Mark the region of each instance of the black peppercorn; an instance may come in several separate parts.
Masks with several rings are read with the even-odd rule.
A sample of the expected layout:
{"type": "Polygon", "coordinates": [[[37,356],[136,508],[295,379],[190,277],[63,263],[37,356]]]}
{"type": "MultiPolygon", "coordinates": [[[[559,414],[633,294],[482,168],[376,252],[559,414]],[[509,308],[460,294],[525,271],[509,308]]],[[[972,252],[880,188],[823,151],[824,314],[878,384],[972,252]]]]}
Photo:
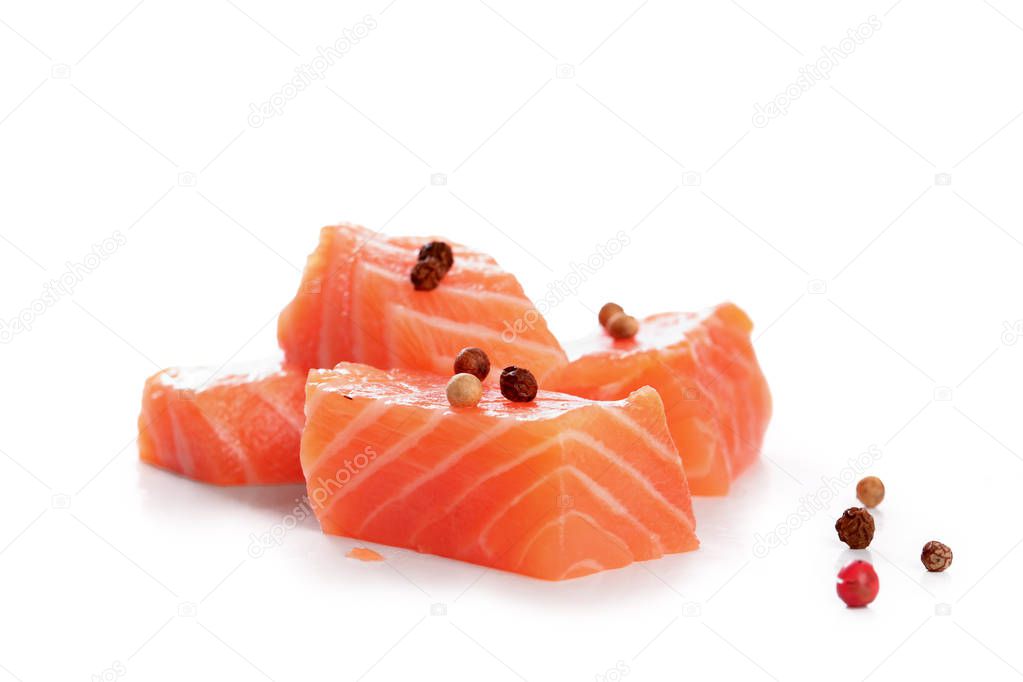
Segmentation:
{"type": "Polygon", "coordinates": [[[500,385],[501,393],[509,400],[515,402],[530,402],[535,398],[538,390],[537,382],[534,376],[529,370],[513,366],[504,368],[500,377],[500,385]]]}
{"type": "Polygon", "coordinates": [[[415,289],[419,291],[429,291],[435,289],[444,275],[445,271],[440,261],[434,258],[427,258],[416,263],[413,267],[410,276],[411,281],[415,289]]]}
{"type": "Polygon", "coordinates": [[[453,253],[451,248],[447,243],[439,241],[432,241],[421,247],[418,256],[418,260],[422,261],[428,258],[434,258],[438,260],[442,266],[444,274],[453,266],[453,253]]]}

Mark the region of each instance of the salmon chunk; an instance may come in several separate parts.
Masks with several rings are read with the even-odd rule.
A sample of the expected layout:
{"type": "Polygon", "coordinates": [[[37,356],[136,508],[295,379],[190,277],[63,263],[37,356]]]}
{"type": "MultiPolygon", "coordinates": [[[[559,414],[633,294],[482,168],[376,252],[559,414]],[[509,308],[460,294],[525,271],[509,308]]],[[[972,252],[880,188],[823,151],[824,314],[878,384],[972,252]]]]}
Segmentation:
{"type": "Polygon", "coordinates": [[[280,314],[277,337],[289,363],[306,368],[329,368],[341,361],[353,361],[384,368],[403,368],[450,375],[453,359],[462,347],[477,346],[486,352],[496,368],[514,364],[530,368],[539,379],[567,362],[567,357],[515,277],[503,270],[492,257],[451,242],[453,265],[434,290],[416,291],[409,277],[422,245],[439,238],[388,237],[358,226],[346,224],[322,228],[318,247],[309,257],[297,295],[280,314]]]}
{"type": "Polygon", "coordinates": [[[276,363],[264,363],[261,367],[241,366],[228,367],[213,378],[209,368],[170,368],[153,375],[145,383],[139,426],[139,454],[142,461],[199,481],[221,485],[300,483],[304,481],[298,458],[301,431],[304,423],[303,405],[306,371],[282,366],[276,363]]]}
{"type": "Polygon", "coordinates": [[[660,395],[646,386],[618,401],[603,402],[540,390],[534,402],[514,404],[489,385],[477,407],[451,408],[445,396],[445,378],[418,372],[378,369],[356,363],[342,363],[332,370],[311,370],[306,391],[306,424],[301,443],[301,464],[306,477],[309,501],[325,532],[429,553],[550,580],[562,580],[699,547],[686,477],[669,432],[660,395]]]}
{"type": "Polygon", "coordinates": [[[573,361],[549,375],[546,388],[598,400],[620,400],[645,384],[654,387],[662,397],[671,434],[680,453],[691,490],[695,495],[725,495],[734,479],[756,461],[772,411],[771,396],[750,340],[752,323],[742,310],[729,302],[698,313],[662,313],[640,320],[638,335],[630,339],[615,339],[601,329],[571,346],[573,361]]]}

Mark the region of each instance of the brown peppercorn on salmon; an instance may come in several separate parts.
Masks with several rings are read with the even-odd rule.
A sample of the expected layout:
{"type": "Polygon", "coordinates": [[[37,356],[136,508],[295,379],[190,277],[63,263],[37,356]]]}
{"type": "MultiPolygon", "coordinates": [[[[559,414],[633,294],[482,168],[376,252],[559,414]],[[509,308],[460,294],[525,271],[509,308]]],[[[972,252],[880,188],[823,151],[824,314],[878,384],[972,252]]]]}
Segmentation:
{"type": "Polygon", "coordinates": [[[661,397],[646,386],[613,403],[542,391],[529,403],[508,402],[493,385],[487,386],[477,408],[453,410],[447,402],[444,377],[400,370],[387,371],[355,363],[340,363],[335,369],[310,371],[306,402],[307,423],[302,436],[301,457],[310,502],[324,532],[411,549],[550,580],[571,578],[699,547],[686,478],[667,427],[661,397]]]}
{"type": "Polygon", "coordinates": [[[502,270],[492,257],[450,242],[454,262],[434,289],[418,292],[410,280],[412,269],[419,261],[420,249],[434,238],[384,236],[359,226],[345,224],[322,228],[319,245],[308,259],[298,294],[280,314],[277,337],[289,363],[306,368],[329,368],[341,361],[356,361],[383,368],[404,368],[450,375],[453,358],[467,345],[482,348],[495,366],[519,365],[530,368],[539,379],[566,363],[568,358],[514,276],[502,270]]]}
{"type": "Polygon", "coordinates": [[[636,337],[618,340],[602,329],[571,346],[575,360],[550,374],[543,387],[598,400],[619,400],[645,384],[656,388],[664,401],[669,427],[683,462],[691,490],[695,495],[725,495],[734,479],[757,459],[772,410],[771,396],[750,341],[752,324],[744,312],[728,302],[699,313],[662,313],[641,319],[636,337]]]}

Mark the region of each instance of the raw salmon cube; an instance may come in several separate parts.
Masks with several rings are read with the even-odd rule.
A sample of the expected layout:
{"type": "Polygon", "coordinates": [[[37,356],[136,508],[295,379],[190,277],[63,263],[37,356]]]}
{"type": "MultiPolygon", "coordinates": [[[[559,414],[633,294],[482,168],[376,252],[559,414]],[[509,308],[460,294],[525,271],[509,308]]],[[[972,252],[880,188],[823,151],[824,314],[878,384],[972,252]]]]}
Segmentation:
{"type": "Polygon", "coordinates": [[[298,458],[301,430],[304,423],[304,388],[307,371],[264,362],[261,367],[232,366],[216,374],[208,368],[170,368],[155,374],[146,381],[139,424],[139,454],[143,461],[197,480],[222,485],[300,483],[304,481],[298,458]]]}
{"type": "Polygon", "coordinates": [[[546,579],[560,580],[698,548],[690,497],[681,463],[668,431],[660,395],[647,386],[619,401],[601,402],[541,390],[533,403],[510,403],[495,387],[486,387],[478,407],[452,408],[445,399],[445,377],[398,370],[385,371],[359,364],[342,363],[332,370],[311,370],[307,387],[307,424],[302,436],[301,459],[311,504],[325,532],[430,553],[546,579]]]}
{"type": "Polygon", "coordinates": [[[568,359],[514,276],[502,270],[493,258],[451,242],[455,262],[435,290],[416,291],[409,278],[421,246],[437,237],[389,237],[349,224],[322,228],[318,247],[309,257],[298,293],[279,316],[278,339],[289,363],[306,368],[329,368],[341,361],[355,361],[386,368],[403,368],[449,374],[457,352],[468,345],[484,349],[497,369],[513,364],[529,368],[540,380],[568,359]]]}
{"type": "Polygon", "coordinates": [[[772,410],[771,396],[750,341],[751,321],[741,309],[729,302],[699,313],[663,313],[641,320],[638,334],[632,339],[616,340],[602,329],[571,347],[573,362],[548,376],[546,388],[598,400],[618,400],[645,384],[656,388],[663,400],[670,430],[681,457],[693,495],[722,495],[728,492],[731,482],[754,462],[759,453],[772,410]]]}

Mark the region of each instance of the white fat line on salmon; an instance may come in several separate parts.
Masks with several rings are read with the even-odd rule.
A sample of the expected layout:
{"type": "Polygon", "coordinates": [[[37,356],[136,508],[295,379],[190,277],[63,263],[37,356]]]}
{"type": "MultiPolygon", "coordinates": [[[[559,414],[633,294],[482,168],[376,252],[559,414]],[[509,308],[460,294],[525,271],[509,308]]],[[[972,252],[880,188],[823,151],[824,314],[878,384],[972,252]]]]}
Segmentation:
{"type": "Polygon", "coordinates": [[[488,472],[470,482],[440,513],[422,523],[409,534],[409,543],[414,545],[420,533],[430,526],[451,515],[456,508],[477,489],[485,483],[521,465],[526,464],[550,448],[555,447],[562,448],[565,441],[573,441],[587,448],[608,461],[611,466],[616,465],[633,479],[656,501],[661,503],[666,509],[689,529],[693,529],[693,522],[667,500],[644,478],[606,447],[580,431],[572,429],[561,433],[523,451],[516,456],[496,466],[488,472]]]}
{"type": "MultiPolygon", "coordinates": [[[[479,340],[482,347],[490,339],[499,339],[510,344],[505,338],[506,331],[499,332],[481,324],[465,322],[459,322],[436,315],[428,315],[402,306],[394,305],[389,308],[392,319],[397,320],[406,319],[415,321],[426,327],[457,335],[461,338],[479,340]]],[[[541,354],[549,355],[560,360],[563,357],[561,351],[547,344],[529,340],[523,339],[517,341],[516,345],[520,348],[529,350],[541,354]]]]}
{"type": "Polygon", "coordinates": [[[408,535],[410,544],[415,544],[419,534],[429,526],[449,516],[458,505],[484,483],[516,467],[528,462],[533,458],[551,448],[561,445],[554,445],[561,442],[561,434],[558,434],[522,451],[517,455],[500,464],[496,465],[487,473],[472,480],[443,510],[423,522],[408,535]]]}
{"type": "MultiPolygon", "coordinates": [[[[243,472],[245,483],[250,483],[256,480],[256,476],[248,450],[243,446],[234,430],[226,423],[215,416],[206,412],[200,403],[194,402],[198,414],[209,426],[213,431],[215,435],[228,450],[232,453],[239,468],[243,472]]],[[[257,428],[262,425],[253,423],[253,427],[257,428]]]]}
{"type": "MultiPolygon", "coordinates": [[[[617,410],[607,409],[606,414],[625,426],[664,460],[668,464],[682,468],[681,459],[677,450],[673,447],[669,448],[663,440],[658,439],[648,430],[644,428],[623,410],[617,410]]],[[[670,437],[665,423],[664,435],[670,437]]]]}
{"type": "MultiPolygon", "coordinates": [[[[322,476],[322,472],[327,468],[335,454],[350,442],[351,438],[358,434],[366,425],[376,423],[378,417],[390,408],[382,401],[364,401],[359,412],[352,419],[351,414],[347,415],[351,420],[344,427],[332,436],[330,441],[322,448],[311,470],[316,476],[322,476]]],[[[326,397],[318,398],[321,401],[326,397]]],[[[317,394],[322,392],[317,390],[317,394]]],[[[358,407],[360,403],[355,403],[358,407]]]]}
{"type": "Polygon", "coordinates": [[[503,321],[504,329],[501,333],[501,339],[506,343],[512,343],[521,335],[533,330],[549,312],[571,298],[577,297],[581,287],[630,245],[632,240],[624,230],[619,230],[614,236],[603,243],[598,243],[582,264],[572,260],[570,270],[562,277],[549,282],[542,298],[535,302],[534,307],[527,310],[518,318],[503,321]]]}
{"type": "MultiPolygon", "coordinates": [[[[383,453],[379,466],[374,470],[378,472],[385,463],[395,460],[418,444],[425,437],[438,429],[444,419],[446,412],[438,410],[432,413],[419,427],[406,434],[383,453]]],[[[340,499],[356,488],[375,472],[369,472],[366,476],[356,479],[349,477],[332,494],[328,493],[331,499],[323,511],[324,515],[329,515],[332,509],[340,499]]],[[[316,505],[321,505],[327,498],[315,499],[316,505]]],[[[320,488],[313,493],[320,493],[320,488]]],[[[376,459],[376,453],[372,459],[376,459]]]]}
{"type": "Polygon", "coordinates": [[[310,502],[317,509],[327,513],[343,488],[354,480],[356,476],[378,458],[379,454],[373,447],[367,445],[363,450],[350,458],[346,458],[342,461],[332,477],[325,478],[317,475],[316,482],[316,487],[310,490],[310,502]]]}
{"type": "MultiPolygon", "coordinates": [[[[577,575],[584,575],[601,571],[610,568],[597,560],[591,559],[582,559],[568,566],[557,579],[562,580],[568,577],[576,577],[575,571],[585,571],[577,575]]],[[[619,677],[607,676],[612,674],[613,669],[609,669],[609,673],[602,678],[611,681],[621,678],[619,677]]],[[[602,679],[599,675],[598,680],[602,679]]]]}
{"type": "Polygon", "coordinates": [[[181,416],[178,412],[180,401],[174,401],[168,405],[167,412],[170,418],[172,433],[173,450],[166,454],[174,458],[177,467],[168,467],[173,469],[178,468],[189,478],[195,478],[197,470],[196,462],[197,458],[192,446],[192,442],[185,432],[181,423],[181,416]]]}
{"type": "Polygon", "coordinates": [[[846,465],[835,476],[821,476],[822,484],[813,492],[799,498],[799,504],[784,520],[765,534],[757,533],[754,536],[753,556],[758,559],[765,558],[776,547],[787,545],[793,534],[820,512],[827,511],[844,490],[855,483],[872,468],[883,455],[882,450],[877,445],[872,445],[855,457],[849,457],[846,465]]]}
{"type": "Polygon", "coordinates": [[[91,250],[78,261],[67,261],[64,270],[60,276],[43,283],[41,295],[33,300],[14,317],[10,319],[0,319],[0,344],[8,344],[18,334],[31,331],[36,320],[62,299],[72,296],[76,288],[86,277],[94,272],[109,258],[127,243],[127,237],[119,230],[115,230],[111,235],[92,245],[91,250]]]}
{"type": "Polygon", "coordinates": [[[594,438],[590,434],[579,431],[574,431],[567,434],[577,442],[605,458],[608,462],[617,467],[635,481],[647,495],[680,521],[688,528],[693,531],[694,522],[680,508],[666,498],[662,492],[658,490],[648,477],[644,475],[618,453],[594,438]]]}
{"type": "Polygon", "coordinates": [[[514,425],[513,420],[505,420],[484,431],[462,446],[453,451],[443,460],[436,464],[429,470],[400,489],[393,495],[379,504],[364,520],[360,527],[359,532],[366,528],[382,511],[399,501],[403,500],[410,494],[428,482],[435,479],[453,467],[467,455],[486,445],[495,443],[500,436],[514,425]]]}
{"type": "MultiPolygon", "coordinates": [[[[564,464],[535,481],[517,494],[491,516],[478,533],[479,548],[489,556],[493,557],[496,553],[488,547],[490,531],[521,501],[547,483],[549,479],[557,477],[559,481],[559,488],[562,492],[561,497],[564,497],[564,475],[571,475],[575,477],[580,486],[605,505],[608,511],[627,522],[638,530],[641,537],[649,539],[658,553],[663,554],[664,548],[659,535],[643,523],[625,507],[623,503],[608,490],[575,466],[564,464]]],[[[573,510],[564,507],[559,498],[558,513],[560,546],[564,550],[564,521],[573,510]]],[[[633,555],[627,541],[619,535],[614,534],[622,546],[629,554],[631,563],[633,555]]]]}
{"type": "Polygon", "coordinates": [[[362,21],[342,30],[341,35],[331,44],[317,46],[315,57],[307,63],[300,64],[293,69],[297,75],[287,81],[262,103],[250,103],[250,112],[246,120],[251,128],[260,128],[268,118],[281,115],[286,104],[297,97],[299,93],[307,89],[316,81],[324,79],[326,72],[346,55],[349,51],[379,25],[374,15],[366,15],[362,21]]]}
{"type": "Polygon", "coordinates": [[[520,551],[514,564],[515,568],[521,568],[528,557],[533,546],[543,533],[556,523],[562,523],[569,518],[577,518],[588,524],[595,530],[607,537],[611,545],[621,549],[624,557],[629,558],[621,565],[626,565],[634,561],[634,556],[623,539],[602,526],[591,516],[577,510],[571,510],[562,516],[548,521],[536,530],[520,551]]]}
{"type": "Polygon", "coordinates": [[[304,420],[303,411],[296,412],[268,390],[261,384],[257,382],[252,382],[249,389],[255,396],[258,399],[268,406],[280,419],[299,431],[304,427],[304,420]]]}

